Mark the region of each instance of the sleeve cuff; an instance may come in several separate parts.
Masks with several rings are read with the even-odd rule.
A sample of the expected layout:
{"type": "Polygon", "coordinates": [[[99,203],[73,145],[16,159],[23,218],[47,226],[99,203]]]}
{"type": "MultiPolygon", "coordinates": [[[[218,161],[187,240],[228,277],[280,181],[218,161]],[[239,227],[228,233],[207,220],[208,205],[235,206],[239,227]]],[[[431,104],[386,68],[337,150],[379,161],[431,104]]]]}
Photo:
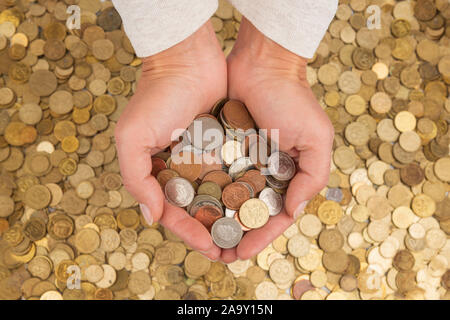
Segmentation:
{"type": "Polygon", "coordinates": [[[138,57],[145,57],[150,56],[165,50],[179,43],[197,31],[214,13],[217,10],[218,4],[217,0],[112,0],[113,4],[120,15],[122,19],[124,29],[138,57]]]}
{"type": "Polygon", "coordinates": [[[338,0],[280,0],[276,1],[258,0],[230,0],[231,3],[260,31],[266,36],[288,50],[296,54],[305,58],[312,58],[335,14],[338,4],[338,0]]]}

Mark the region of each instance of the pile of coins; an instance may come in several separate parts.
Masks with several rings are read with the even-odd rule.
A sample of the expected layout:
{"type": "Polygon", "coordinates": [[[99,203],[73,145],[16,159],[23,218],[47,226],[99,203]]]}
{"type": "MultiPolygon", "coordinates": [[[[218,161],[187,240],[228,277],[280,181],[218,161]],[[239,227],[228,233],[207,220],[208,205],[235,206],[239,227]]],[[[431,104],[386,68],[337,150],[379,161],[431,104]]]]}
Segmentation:
{"type": "MultiPolygon", "coordinates": [[[[450,200],[449,113],[450,7],[447,0],[390,1],[340,0],[337,12],[307,69],[307,79],[317,99],[331,120],[336,131],[328,186],[311,200],[298,220],[254,258],[227,264],[212,262],[187,246],[169,230],[158,224],[147,225],[136,202],[122,184],[113,136],[115,124],[133,93],[141,73],[141,60],[136,57],[111,1],[89,0],[59,1],[26,1],[2,0],[0,8],[0,299],[365,299],[449,299],[450,275],[450,200]],[[66,29],[68,3],[80,6],[81,29],[66,29]],[[373,5],[379,5],[380,25],[375,18],[373,5]]],[[[228,175],[221,164],[199,180],[193,174],[199,168],[190,166],[188,179],[200,199],[209,199],[191,205],[208,207],[197,213],[200,221],[218,212],[219,186],[241,181],[239,190],[259,190],[260,170],[259,163],[239,177],[230,171],[234,158],[219,154],[224,160],[228,175]]],[[[219,0],[219,8],[211,21],[226,55],[231,51],[239,29],[241,14],[225,0],[219,0]]],[[[211,112],[225,126],[223,137],[239,133],[228,129],[255,125],[238,117],[211,112]]],[[[154,174],[168,167],[186,177],[186,172],[163,156],[153,159],[154,174]]],[[[267,186],[257,198],[277,196],[284,185],[265,176],[267,186]]],[[[241,216],[224,207],[224,215],[237,221],[241,216]]],[[[206,127],[217,122],[199,118],[206,127]]],[[[203,150],[205,146],[195,141],[194,147],[203,150]]],[[[245,149],[242,155],[253,154],[245,149]]]]}
{"type": "Polygon", "coordinates": [[[200,114],[182,135],[180,139],[171,145],[171,153],[167,151],[154,155],[152,172],[157,178],[169,202],[175,206],[186,208],[188,213],[203,224],[211,233],[214,243],[221,248],[232,248],[238,245],[245,231],[263,227],[268,221],[270,216],[275,216],[281,212],[283,205],[282,196],[296,172],[296,166],[292,158],[284,152],[276,151],[269,145],[265,136],[257,133],[254,122],[243,103],[235,100],[222,99],[212,109],[212,114],[200,114]],[[262,174],[260,170],[265,170],[266,174],[262,174]],[[218,115],[219,121],[213,114],[218,115]]]}

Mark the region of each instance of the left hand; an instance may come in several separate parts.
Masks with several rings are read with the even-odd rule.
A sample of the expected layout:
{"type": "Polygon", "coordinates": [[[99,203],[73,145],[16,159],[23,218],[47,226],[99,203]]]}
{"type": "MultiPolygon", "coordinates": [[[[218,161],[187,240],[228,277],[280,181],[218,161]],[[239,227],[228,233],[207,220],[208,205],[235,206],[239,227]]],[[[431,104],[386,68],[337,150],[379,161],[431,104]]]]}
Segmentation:
{"type": "Polygon", "coordinates": [[[244,18],[241,24],[239,35],[234,47],[228,58],[228,94],[230,98],[243,101],[260,129],[279,129],[279,149],[290,154],[298,164],[299,170],[291,181],[286,195],[285,206],[282,212],[269,220],[264,227],[247,232],[236,248],[223,250],[221,258],[226,264],[238,258],[242,260],[247,259],[257,254],[287,229],[303,211],[308,200],[325,187],[328,181],[334,133],[333,126],[317,101],[306,79],[306,60],[285,49],[266,37],[244,18]]]}

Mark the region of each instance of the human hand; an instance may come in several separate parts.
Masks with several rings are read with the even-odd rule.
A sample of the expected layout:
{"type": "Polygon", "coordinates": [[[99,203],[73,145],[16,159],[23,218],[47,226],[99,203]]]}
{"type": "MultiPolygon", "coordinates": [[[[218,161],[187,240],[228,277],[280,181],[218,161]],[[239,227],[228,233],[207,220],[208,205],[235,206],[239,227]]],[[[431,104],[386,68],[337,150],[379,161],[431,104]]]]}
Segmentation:
{"type": "Polygon", "coordinates": [[[236,249],[223,250],[222,261],[229,262],[239,259],[247,259],[258,253],[281,234],[291,225],[303,210],[307,202],[327,184],[328,180],[334,132],[330,121],[316,100],[310,87],[306,80],[306,60],[285,49],[266,37],[244,18],[241,24],[238,38],[233,49],[228,58],[228,94],[230,98],[242,101],[247,107],[258,127],[262,129],[279,129],[279,148],[295,159],[300,169],[290,183],[286,196],[285,207],[281,213],[271,219],[264,227],[247,232],[236,249]]]}
{"type": "Polygon", "coordinates": [[[196,115],[207,112],[215,102],[226,95],[227,78],[225,58],[219,45],[210,22],[207,22],[196,32],[182,42],[162,52],[143,60],[142,75],[138,83],[136,91],[120,118],[115,129],[115,138],[124,186],[140,204],[141,211],[149,224],[158,221],[181,238],[191,247],[202,252],[211,259],[216,260],[220,255],[220,249],[214,245],[210,235],[200,222],[193,218],[184,210],[168,203],[155,177],[151,176],[152,167],[151,156],[166,148],[171,143],[171,136],[175,129],[187,128],[196,115]]]}

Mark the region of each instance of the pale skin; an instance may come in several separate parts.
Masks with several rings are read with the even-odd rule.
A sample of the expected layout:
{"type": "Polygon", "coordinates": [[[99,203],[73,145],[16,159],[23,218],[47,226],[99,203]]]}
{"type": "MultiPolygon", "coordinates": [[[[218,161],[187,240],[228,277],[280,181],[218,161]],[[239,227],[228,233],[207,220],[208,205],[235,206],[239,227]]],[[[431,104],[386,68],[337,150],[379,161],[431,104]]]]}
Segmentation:
{"type": "Polygon", "coordinates": [[[289,227],[303,210],[307,202],[327,184],[333,140],[333,128],[327,116],[316,100],[306,80],[306,60],[285,49],[266,37],[244,18],[233,50],[226,61],[209,22],[205,23],[197,32],[182,42],[160,53],[144,59],[143,72],[136,91],[117,124],[115,134],[122,177],[125,187],[141,205],[141,211],[149,224],[157,221],[177,235],[193,248],[201,252],[210,259],[229,263],[238,259],[247,259],[257,254],[289,227]],[[246,233],[238,246],[232,249],[221,249],[214,244],[207,229],[183,209],[170,205],[166,200],[156,178],[151,176],[151,156],[169,146],[172,132],[176,129],[187,127],[198,114],[208,112],[214,103],[225,96],[243,101],[260,129],[279,129],[281,150],[289,153],[298,163],[299,170],[291,182],[286,194],[285,207],[281,213],[273,218],[263,227],[246,233]]]}

